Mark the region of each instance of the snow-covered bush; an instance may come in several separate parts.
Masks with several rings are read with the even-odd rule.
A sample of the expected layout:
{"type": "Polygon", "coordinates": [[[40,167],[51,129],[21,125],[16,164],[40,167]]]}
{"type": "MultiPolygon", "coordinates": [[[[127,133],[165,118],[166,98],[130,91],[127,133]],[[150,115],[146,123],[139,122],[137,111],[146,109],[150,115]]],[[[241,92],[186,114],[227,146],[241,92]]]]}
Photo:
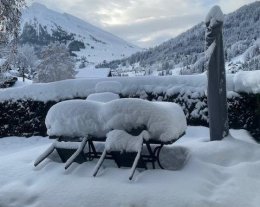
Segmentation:
{"type": "Polygon", "coordinates": [[[42,62],[39,64],[37,68],[35,82],[51,82],[68,79],[74,78],[76,73],[74,67],[75,69],[75,63],[71,56],[70,55],[68,50],[65,45],[57,43],[53,43],[45,47],[44,48],[41,55],[42,62]]]}

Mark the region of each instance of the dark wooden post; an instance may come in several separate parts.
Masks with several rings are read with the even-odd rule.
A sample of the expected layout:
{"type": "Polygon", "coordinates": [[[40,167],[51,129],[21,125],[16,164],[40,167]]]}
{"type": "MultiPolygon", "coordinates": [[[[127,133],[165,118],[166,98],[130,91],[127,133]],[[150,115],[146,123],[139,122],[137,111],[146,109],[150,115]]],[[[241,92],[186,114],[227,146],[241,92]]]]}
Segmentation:
{"type": "Polygon", "coordinates": [[[222,31],[224,16],[219,6],[214,6],[210,11],[207,16],[205,21],[207,29],[206,30],[206,55],[209,55],[208,70],[208,88],[207,92],[208,100],[209,124],[210,128],[210,137],[211,141],[216,140],[220,140],[229,134],[228,123],[227,103],[226,92],[226,79],[225,70],[224,51],[223,46],[222,31]]]}

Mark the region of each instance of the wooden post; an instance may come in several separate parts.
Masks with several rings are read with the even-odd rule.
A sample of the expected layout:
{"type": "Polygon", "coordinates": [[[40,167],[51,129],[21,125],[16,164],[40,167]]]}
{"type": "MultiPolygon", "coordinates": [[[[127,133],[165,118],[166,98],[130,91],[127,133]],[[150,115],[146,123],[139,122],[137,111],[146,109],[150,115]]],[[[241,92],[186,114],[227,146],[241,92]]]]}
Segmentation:
{"type": "Polygon", "coordinates": [[[222,31],[224,16],[219,6],[214,6],[210,11],[207,16],[205,21],[207,29],[206,34],[206,52],[209,56],[208,69],[208,91],[207,89],[209,119],[210,133],[210,137],[211,141],[217,140],[221,140],[229,134],[228,123],[227,101],[226,94],[226,79],[225,70],[224,51],[223,46],[222,31]]]}

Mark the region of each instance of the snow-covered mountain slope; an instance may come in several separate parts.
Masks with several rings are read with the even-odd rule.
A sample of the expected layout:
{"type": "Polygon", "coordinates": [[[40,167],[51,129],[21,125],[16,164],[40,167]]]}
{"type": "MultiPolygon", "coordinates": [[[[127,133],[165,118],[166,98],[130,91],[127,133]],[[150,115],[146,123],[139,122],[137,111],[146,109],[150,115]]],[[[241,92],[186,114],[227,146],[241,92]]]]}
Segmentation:
{"type": "MultiPolygon", "coordinates": [[[[108,64],[101,65],[100,67],[104,67],[117,68],[117,71],[123,70],[125,66],[131,64],[127,69],[136,70],[136,63],[151,75],[151,70],[169,70],[175,68],[181,68],[183,73],[201,73],[204,69],[205,32],[206,28],[204,23],[200,23],[187,31],[174,38],[167,41],[158,46],[145,51],[134,54],[130,57],[123,60],[114,61],[108,64]]],[[[243,70],[255,70],[260,69],[260,23],[260,2],[257,1],[251,4],[246,5],[237,10],[232,13],[225,15],[223,30],[223,36],[225,48],[225,56],[230,72],[235,72],[240,69],[243,70]]]]}
{"type": "Polygon", "coordinates": [[[39,33],[41,26],[45,30],[51,35],[53,31],[59,28],[65,31],[69,34],[73,34],[75,40],[83,41],[85,45],[85,49],[81,49],[80,52],[75,52],[79,57],[84,56],[86,57],[88,62],[99,63],[105,61],[127,57],[136,52],[142,49],[123,40],[84,21],[76,17],[66,13],[59,13],[55,11],[49,9],[43,5],[38,3],[34,3],[23,11],[21,25],[21,30],[22,32],[26,24],[32,25],[36,30],[39,33]]]}

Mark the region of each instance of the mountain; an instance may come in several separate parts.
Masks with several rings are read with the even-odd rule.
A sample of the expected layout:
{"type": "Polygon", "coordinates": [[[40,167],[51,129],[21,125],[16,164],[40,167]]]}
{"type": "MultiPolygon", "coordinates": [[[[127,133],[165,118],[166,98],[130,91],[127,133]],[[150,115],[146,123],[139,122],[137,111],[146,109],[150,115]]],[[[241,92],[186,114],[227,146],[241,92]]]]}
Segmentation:
{"type": "MultiPolygon", "coordinates": [[[[175,38],[174,38],[146,51],[136,53],[129,57],[122,60],[116,60],[106,64],[102,64],[97,67],[108,67],[116,69],[117,73],[124,73],[124,71],[135,70],[139,71],[142,70],[149,74],[155,72],[152,70],[159,70],[169,72],[170,69],[176,69],[171,72],[184,74],[199,73],[205,70],[204,66],[205,60],[204,56],[205,44],[205,28],[204,23],[200,23],[175,38]]],[[[228,72],[235,72],[238,70],[253,70],[260,69],[260,2],[258,1],[244,6],[232,13],[225,16],[223,31],[225,50],[225,56],[227,63],[228,72]]]]}
{"type": "Polygon", "coordinates": [[[21,26],[21,43],[28,43],[36,45],[42,45],[47,44],[52,40],[57,40],[68,44],[72,43],[70,47],[74,55],[76,55],[80,57],[85,56],[88,62],[96,64],[105,61],[127,57],[136,52],[141,50],[140,48],[123,40],[80,19],[67,13],[59,13],[50,9],[39,3],[34,3],[22,12],[21,26]]]}

